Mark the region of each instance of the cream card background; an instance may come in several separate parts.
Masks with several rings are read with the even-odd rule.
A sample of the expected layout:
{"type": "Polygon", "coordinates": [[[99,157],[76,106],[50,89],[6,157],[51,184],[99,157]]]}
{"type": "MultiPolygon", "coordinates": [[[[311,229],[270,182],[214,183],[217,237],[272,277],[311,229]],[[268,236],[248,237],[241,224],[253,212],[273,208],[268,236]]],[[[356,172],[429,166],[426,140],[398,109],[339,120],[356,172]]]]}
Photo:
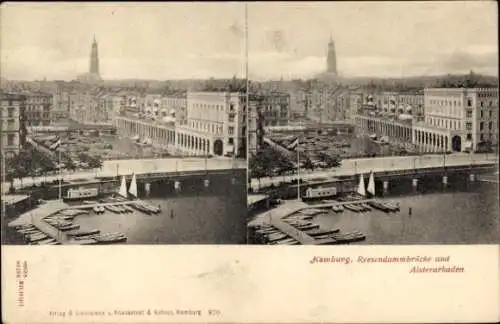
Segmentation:
{"type": "Polygon", "coordinates": [[[38,247],[4,246],[2,250],[3,316],[7,323],[64,323],[225,322],[456,322],[499,321],[499,246],[383,246],[315,247],[204,246],[124,246],[102,247],[38,247]],[[441,273],[409,274],[412,264],[309,264],[313,256],[349,256],[355,259],[360,255],[372,257],[395,256],[452,256],[446,266],[462,266],[466,270],[462,273],[441,273]],[[202,310],[202,316],[165,316],[161,315],[127,316],[107,316],[108,312],[149,310],[202,310]],[[25,280],[25,307],[16,306],[16,260],[28,262],[28,274],[25,280]],[[75,316],[77,311],[103,311],[105,316],[75,316]],[[50,311],[67,313],[64,317],[49,315],[50,311]],[[219,315],[209,315],[208,310],[214,310],[219,315]],[[69,309],[74,313],[71,317],[67,315],[69,309]]]}

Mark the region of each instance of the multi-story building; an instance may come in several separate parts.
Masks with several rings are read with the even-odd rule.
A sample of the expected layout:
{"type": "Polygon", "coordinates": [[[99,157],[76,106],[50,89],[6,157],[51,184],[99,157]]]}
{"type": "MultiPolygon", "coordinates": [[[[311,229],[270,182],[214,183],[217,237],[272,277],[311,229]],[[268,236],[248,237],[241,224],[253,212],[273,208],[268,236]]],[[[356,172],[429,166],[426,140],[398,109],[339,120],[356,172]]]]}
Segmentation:
{"type": "Polygon", "coordinates": [[[299,89],[300,90],[290,91],[290,114],[292,119],[306,116],[306,91],[299,89]]]}
{"type": "Polygon", "coordinates": [[[117,116],[119,116],[121,112],[125,110],[126,94],[115,93],[106,96],[106,108],[108,117],[108,121],[112,123],[113,124],[115,124],[115,120],[117,116]]]}
{"type": "Polygon", "coordinates": [[[26,94],[26,110],[25,114],[27,126],[47,126],[51,125],[53,121],[52,116],[53,98],[52,94],[41,92],[31,92],[26,94]]]}
{"type": "Polygon", "coordinates": [[[425,102],[425,120],[426,124],[441,128],[460,132],[460,136],[454,138],[453,143],[454,150],[482,150],[487,146],[491,146],[495,147],[498,143],[498,90],[494,88],[429,88],[424,90],[425,102]]]}
{"type": "Polygon", "coordinates": [[[3,155],[5,152],[6,158],[10,155],[18,153],[20,149],[25,144],[26,134],[25,114],[26,96],[20,94],[0,93],[1,115],[1,150],[3,155]]]}
{"type": "Polygon", "coordinates": [[[95,103],[93,97],[91,93],[87,91],[75,91],[69,94],[69,99],[70,107],[69,111],[70,119],[82,123],[88,123],[93,119],[92,114],[93,109],[95,109],[95,103]]]}
{"type": "Polygon", "coordinates": [[[185,124],[187,121],[187,96],[186,92],[178,92],[180,93],[165,96],[161,96],[160,103],[161,110],[165,116],[173,113],[174,111],[175,115],[177,124],[185,124]]]}
{"type": "Polygon", "coordinates": [[[398,98],[398,93],[396,92],[382,92],[378,94],[377,99],[377,107],[384,113],[391,114],[395,114],[397,109],[398,101],[397,96],[398,98]]]}
{"type": "Polygon", "coordinates": [[[346,114],[346,118],[345,118],[347,121],[354,122],[355,117],[362,107],[363,101],[363,93],[356,91],[350,91],[349,94],[349,100],[348,109],[346,114]]]}
{"type": "Polygon", "coordinates": [[[414,119],[418,120],[422,120],[424,117],[424,94],[421,92],[401,92],[403,93],[398,93],[397,98],[398,112],[404,111],[404,112],[412,115],[414,119]]]}
{"type": "Polygon", "coordinates": [[[390,141],[400,142],[410,144],[421,152],[446,152],[479,151],[495,149],[498,144],[498,90],[494,88],[426,88],[424,92],[424,98],[423,121],[416,120],[405,111],[398,115],[379,113],[362,113],[356,116],[356,121],[359,131],[382,136],[387,136],[390,141]]]}
{"type": "Polygon", "coordinates": [[[258,104],[257,109],[259,110],[262,121],[264,126],[278,126],[287,125],[290,120],[290,97],[289,93],[272,91],[273,92],[263,92],[252,94],[252,100],[258,100],[258,104]]]}
{"type": "Polygon", "coordinates": [[[186,119],[184,123],[178,123],[176,119],[169,115],[164,118],[156,119],[140,117],[143,115],[126,113],[116,118],[116,124],[118,131],[125,136],[136,137],[156,145],[160,145],[177,154],[188,155],[209,155],[246,157],[246,109],[245,96],[237,92],[188,92],[187,97],[186,119]]]}
{"type": "Polygon", "coordinates": [[[203,143],[211,154],[220,155],[225,155],[246,156],[246,108],[245,97],[242,93],[234,92],[188,92],[187,97],[187,121],[185,125],[180,125],[176,128],[177,134],[180,138],[179,148],[190,150],[203,148],[203,143]]]}

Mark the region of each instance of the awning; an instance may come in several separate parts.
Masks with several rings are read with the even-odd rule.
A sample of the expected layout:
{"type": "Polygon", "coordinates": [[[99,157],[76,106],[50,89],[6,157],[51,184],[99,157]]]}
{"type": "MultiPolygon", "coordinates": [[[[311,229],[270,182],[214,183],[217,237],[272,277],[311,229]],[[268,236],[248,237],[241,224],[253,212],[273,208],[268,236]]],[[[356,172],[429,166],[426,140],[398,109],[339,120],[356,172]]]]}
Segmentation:
{"type": "Polygon", "coordinates": [[[472,147],[472,142],[470,141],[466,141],[464,144],[465,149],[471,149],[472,147]]]}

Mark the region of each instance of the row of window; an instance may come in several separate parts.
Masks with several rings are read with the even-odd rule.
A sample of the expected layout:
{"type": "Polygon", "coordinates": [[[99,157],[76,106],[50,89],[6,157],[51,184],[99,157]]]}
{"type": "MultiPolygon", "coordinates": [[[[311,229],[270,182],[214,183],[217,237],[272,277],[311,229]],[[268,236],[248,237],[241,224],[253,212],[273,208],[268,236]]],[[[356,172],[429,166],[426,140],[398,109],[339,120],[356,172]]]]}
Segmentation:
{"type": "Polygon", "coordinates": [[[478,95],[478,97],[498,97],[498,93],[488,92],[480,92],[476,95],[478,95]]]}
{"type": "MultiPolygon", "coordinates": [[[[480,107],[484,107],[486,106],[486,102],[482,101],[478,102],[480,103],[480,107]]],[[[487,107],[492,107],[493,105],[493,101],[489,100],[491,101],[488,101],[488,103],[487,107]]]]}
{"type": "MultiPolygon", "coordinates": [[[[493,117],[493,112],[491,109],[489,112],[488,118],[489,116],[489,119],[492,119],[493,117]]],[[[480,119],[483,119],[484,117],[484,112],[482,109],[480,112],[480,119]]]]}
{"type": "MultiPolygon", "coordinates": [[[[193,103],[192,106],[193,108],[210,109],[214,109],[219,111],[223,111],[224,110],[224,106],[223,105],[219,105],[200,103],[193,103]]],[[[235,107],[235,104],[232,102],[230,102],[229,107],[229,111],[234,111],[235,107]]]]}
{"type": "Polygon", "coordinates": [[[3,100],[2,102],[2,106],[20,106],[20,101],[16,100],[17,101],[9,100],[3,100]]]}
{"type": "MultiPolygon", "coordinates": [[[[453,107],[451,106],[455,107],[463,105],[461,100],[450,100],[446,99],[436,100],[432,99],[428,101],[431,103],[429,104],[436,105],[444,106],[453,107]]],[[[471,106],[472,104],[472,103],[471,99],[468,99],[468,106],[471,106]]]]}
{"type": "Polygon", "coordinates": [[[196,121],[192,121],[192,120],[188,122],[188,126],[193,129],[205,132],[209,132],[217,135],[222,134],[222,129],[223,129],[221,125],[217,125],[212,123],[207,123],[196,121]]]}
{"type": "Polygon", "coordinates": [[[461,128],[460,125],[460,121],[443,119],[439,118],[435,118],[431,117],[430,119],[429,117],[428,123],[434,126],[435,126],[452,130],[457,130],[461,128]]]}
{"type": "MultiPolygon", "coordinates": [[[[494,137],[489,134],[480,133],[479,136],[479,141],[483,141],[492,139],[494,137]]],[[[468,141],[472,141],[472,134],[470,133],[469,132],[466,136],[466,140],[468,141]]]]}
{"type": "MultiPolygon", "coordinates": [[[[484,122],[480,122],[479,127],[480,131],[483,131],[484,129],[485,124],[484,122]]],[[[490,122],[488,122],[488,130],[490,130],[490,132],[493,128],[493,124],[490,120],[490,122]]],[[[472,130],[472,127],[471,128],[472,130]]]]}

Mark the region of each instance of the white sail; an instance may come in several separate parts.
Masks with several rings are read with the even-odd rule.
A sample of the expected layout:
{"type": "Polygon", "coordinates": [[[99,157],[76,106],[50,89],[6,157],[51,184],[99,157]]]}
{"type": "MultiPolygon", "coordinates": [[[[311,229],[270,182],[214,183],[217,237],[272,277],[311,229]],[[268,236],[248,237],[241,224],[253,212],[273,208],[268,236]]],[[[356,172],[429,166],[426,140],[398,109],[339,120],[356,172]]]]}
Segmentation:
{"type": "Polygon", "coordinates": [[[374,175],[372,171],[369,178],[369,180],[367,190],[367,192],[374,196],[375,194],[375,188],[374,175]]]}
{"type": "Polygon", "coordinates": [[[129,188],[129,192],[132,196],[137,197],[137,188],[136,177],[135,172],[132,177],[132,180],[129,188]]]}
{"type": "Polygon", "coordinates": [[[127,196],[127,194],[126,181],[124,176],[122,176],[121,184],[118,194],[126,198],[127,196]]]}
{"type": "Polygon", "coordinates": [[[357,193],[363,196],[365,196],[366,195],[364,179],[363,174],[361,174],[359,183],[357,193]]]}

